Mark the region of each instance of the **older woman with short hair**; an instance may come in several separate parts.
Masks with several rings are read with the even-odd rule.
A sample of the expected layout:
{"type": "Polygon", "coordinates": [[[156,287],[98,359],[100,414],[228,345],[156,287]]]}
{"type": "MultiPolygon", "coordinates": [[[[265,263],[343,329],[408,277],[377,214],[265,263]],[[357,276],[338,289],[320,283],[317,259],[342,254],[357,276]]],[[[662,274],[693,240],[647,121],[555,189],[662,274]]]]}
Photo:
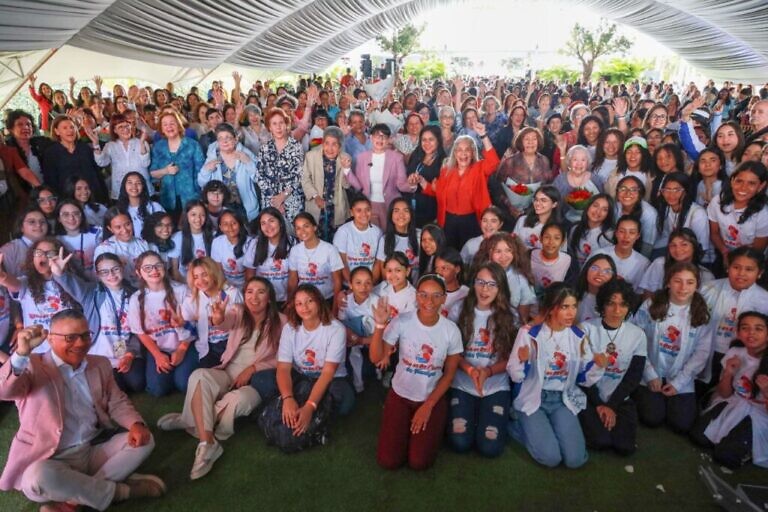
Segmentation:
{"type": "Polygon", "coordinates": [[[590,170],[592,166],[592,157],[588,147],[581,145],[575,145],[570,148],[566,154],[565,161],[567,172],[559,174],[552,183],[554,187],[558,189],[565,203],[565,219],[571,223],[575,223],[580,220],[590,198],[599,193],[602,187],[596,176],[593,176],[590,170]]]}
{"type": "Polygon", "coordinates": [[[146,140],[146,132],[142,130],[140,138],[134,136],[131,124],[124,114],[114,114],[110,120],[109,130],[111,139],[102,149],[99,145],[97,132],[89,129],[86,133],[92,142],[95,161],[99,166],[104,167],[111,165],[111,182],[110,195],[113,200],[117,200],[120,191],[120,187],[124,177],[129,172],[134,171],[138,172],[145,178],[150,196],[154,194],[150,178],[147,170],[150,164],[150,155],[149,146],[146,140]]]}
{"type": "Polygon", "coordinates": [[[305,210],[318,221],[320,237],[330,242],[336,228],[345,222],[349,212],[346,190],[349,186],[343,170],[351,168],[352,163],[351,156],[343,152],[344,136],[340,128],[332,126],[324,130],[321,145],[306,153],[304,161],[301,182],[306,197],[305,210]]]}

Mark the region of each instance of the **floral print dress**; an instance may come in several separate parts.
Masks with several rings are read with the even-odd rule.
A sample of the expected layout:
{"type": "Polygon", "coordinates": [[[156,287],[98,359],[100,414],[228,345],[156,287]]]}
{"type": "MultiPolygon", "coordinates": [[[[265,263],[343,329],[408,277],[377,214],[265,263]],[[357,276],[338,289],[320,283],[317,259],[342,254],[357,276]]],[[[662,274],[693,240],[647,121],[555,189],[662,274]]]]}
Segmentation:
{"type": "Polygon", "coordinates": [[[301,144],[290,136],[286,145],[281,152],[278,151],[274,140],[270,140],[259,148],[258,158],[260,165],[257,181],[261,195],[261,205],[268,206],[272,198],[290,187],[290,194],[284,202],[284,216],[287,223],[291,225],[295,216],[304,209],[304,196],[301,181],[302,169],[304,154],[301,144]]]}

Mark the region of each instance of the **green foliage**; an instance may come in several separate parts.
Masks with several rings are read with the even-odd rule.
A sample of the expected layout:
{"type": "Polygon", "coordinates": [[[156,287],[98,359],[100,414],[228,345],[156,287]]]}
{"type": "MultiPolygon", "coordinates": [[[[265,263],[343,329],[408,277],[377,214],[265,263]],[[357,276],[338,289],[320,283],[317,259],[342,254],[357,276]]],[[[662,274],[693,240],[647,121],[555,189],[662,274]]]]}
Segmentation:
{"type": "Polygon", "coordinates": [[[596,60],[601,57],[617,53],[623,54],[631,47],[632,43],[629,39],[617,33],[617,24],[609,24],[605,19],[601,19],[598,27],[592,31],[576,23],[571,31],[571,37],[562,51],[565,55],[576,57],[582,65],[582,79],[586,82],[592,75],[596,60]]]}
{"type": "Polygon", "coordinates": [[[593,75],[593,80],[606,76],[609,83],[627,83],[640,78],[643,72],[649,68],[650,64],[646,61],[634,59],[626,59],[614,58],[609,61],[600,63],[593,75]]]}
{"type": "Polygon", "coordinates": [[[546,81],[553,81],[568,82],[572,83],[578,80],[580,76],[580,72],[565,66],[557,65],[536,72],[536,77],[541,80],[546,81]]]}
{"type": "Polygon", "coordinates": [[[403,71],[402,75],[406,77],[413,76],[418,80],[435,78],[447,76],[446,65],[443,61],[433,56],[431,56],[420,60],[404,64],[402,71],[403,71]]]}
{"type": "Polygon", "coordinates": [[[392,55],[398,66],[403,58],[416,52],[419,46],[419,38],[425,29],[425,25],[418,26],[408,23],[392,33],[390,37],[383,35],[376,36],[376,41],[382,50],[392,55]]]}

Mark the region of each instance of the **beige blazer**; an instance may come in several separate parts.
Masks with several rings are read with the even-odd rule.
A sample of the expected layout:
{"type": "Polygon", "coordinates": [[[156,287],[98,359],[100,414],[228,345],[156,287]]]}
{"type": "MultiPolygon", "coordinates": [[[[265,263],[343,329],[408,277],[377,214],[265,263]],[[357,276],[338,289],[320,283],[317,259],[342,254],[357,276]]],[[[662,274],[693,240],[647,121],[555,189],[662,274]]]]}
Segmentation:
{"type": "MultiPolygon", "coordinates": [[[[305,157],[301,181],[305,197],[305,210],[320,222],[322,213],[312,197],[317,196],[322,197],[324,192],[324,178],[322,146],[319,146],[306,153],[305,157]]],[[[347,154],[342,152],[336,159],[336,168],[335,185],[333,198],[334,204],[334,213],[333,226],[341,226],[349,216],[349,207],[345,190],[350,187],[340,165],[341,157],[347,154]]]]}

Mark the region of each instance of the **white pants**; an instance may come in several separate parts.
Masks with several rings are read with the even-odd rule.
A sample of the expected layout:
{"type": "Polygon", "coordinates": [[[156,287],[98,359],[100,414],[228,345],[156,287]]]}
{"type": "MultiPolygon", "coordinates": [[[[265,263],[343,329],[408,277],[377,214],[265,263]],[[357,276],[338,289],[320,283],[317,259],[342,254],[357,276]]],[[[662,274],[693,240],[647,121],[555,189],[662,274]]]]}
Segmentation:
{"type": "Polygon", "coordinates": [[[187,424],[187,429],[192,435],[196,435],[195,423],[191,408],[192,397],[199,385],[202,400],[203,422],[206,431],[213,432],[217,440],[227,440],[234,432],[234,420],[238,417],[249,415],[261,402],[261,398],[258,392],[249,385],[230,390],[233,380],[225,370],[199,368],[190,375],[182,416],[182,420],[187,424]]]}
{"type": "Polygon", "coordinates": [[[66,502],[84,505],[99,510],[104,510],[112,503],[115,493],[116,483],[125,480],[151,453],[155,445],[153,437],[145,446],[131,447],[128,443],[128,433],[119,433],[104,443],[93,445],[87,443],[58,452],[50,458],[33,463],[23,472],[21,484],[22,491],[28,499],[40,503],[51,502],[66,502]]]}

